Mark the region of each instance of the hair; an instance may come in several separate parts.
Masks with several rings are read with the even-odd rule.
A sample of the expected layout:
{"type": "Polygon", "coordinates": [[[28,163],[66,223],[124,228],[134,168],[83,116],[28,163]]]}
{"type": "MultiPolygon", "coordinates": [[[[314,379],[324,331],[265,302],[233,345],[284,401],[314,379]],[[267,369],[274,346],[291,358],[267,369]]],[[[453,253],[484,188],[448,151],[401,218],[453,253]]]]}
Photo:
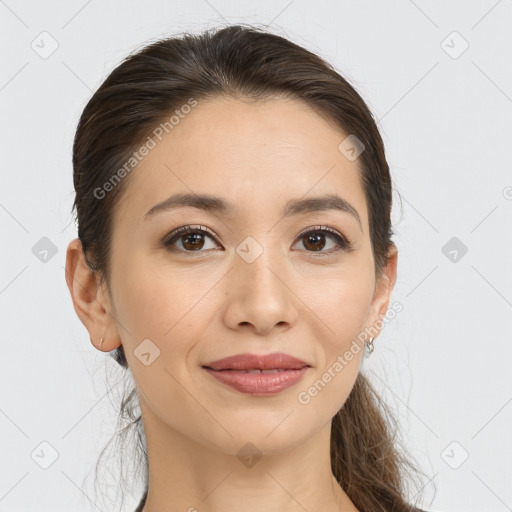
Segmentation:
{"type": "MultiPolygon", "coordinates": [[[[110,293],[110,264],[113,212],[130,180],[128,165],[145,140],[149,141],[157,126],[172,128],[168,121],[178,107],[186,114],[195,100],[227,97],[260,100],[283,97],[302,100],[333,126],[346,134],[354,134],[364,145],[364,151],[356,158],[369,214],[369,232],[377,279],[381,276],[388,259],[388,251],[394,244],[391,238],[394,233],[391,225],[392,185],[382,139],[371,112],[355,88],[321,57],[283,37],[250,25],[238,24],[203,31],[199,36],[188,33],[155,41],[130,54],[114,69],[89,100],[80,117],[73,145],[74,186],[76,195],[73,206],[77,215],[78,234],[87,263],[92,271],[97,272],[110,293]]],[[[332,473],[358,510],[368,512],[403,512],[415,509],[408,502],[406,476],[415,478],[420,472],[407,451],[399,448],[398,427],[391,411],[363,373],[359,372],[349,396],[332,421],[330,448],[332,473]]],[[[142,416],[136,413],[138,401],[134,386],[121,402],[120,418],[130,419],[121,436],[134,427],[136,431],[137,452],[144,468],[145,492],[140,506],[144,504],[148,490],[148,466],[142,416]]],[[[111,355],[125,371],[129,367],[121,344],[111,355]]]]}

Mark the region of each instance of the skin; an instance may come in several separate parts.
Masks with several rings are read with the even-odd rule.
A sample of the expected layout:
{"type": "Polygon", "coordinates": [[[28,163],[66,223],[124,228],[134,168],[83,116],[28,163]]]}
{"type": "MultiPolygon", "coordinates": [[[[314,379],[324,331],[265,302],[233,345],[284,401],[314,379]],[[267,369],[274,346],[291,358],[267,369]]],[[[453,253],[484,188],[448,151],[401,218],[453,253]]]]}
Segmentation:
{"type": "Polygon", "coordinates": [[[360,350],[307,405],[298,402],[298,393],[308,389],[351,345],[359,334],[385,316],[396,277],[397,251],[393,245],[383,278],[376,281],[364,192],[359,179],[358,160],[350,161],[337,148],[346,135],[302,102],[278,97],[261,102],[230,98],[204,99],[147,155],[129,177],[131,181],[114,214],[111,293],[87,267],[78,238],[69,243],[66,262],[66,278],[76,313],[88,331],[94,347],[110,352],[122,344],[139,393],[148,450],[150,474],[149,496],[143,512],[174,510],[272,512],[357,511],[331,473],[329,448],[331,420],[347,399],[359,371],[364,350],[360,350]],[[203,364],[226,356],[249,352],[259,354],[284,351],[312,365],[300,383],[272,396],[253,397],[221,384],[201,368],[203,364]],[[176,193],[209,193],[235,203],[237,214],[227,217],[188,207],[142,219],[150,207],[176,193]],[[282,213],[287,200],[334,193],[348,200],[360,215],[362,228],[350,214],[334,210],[307,213],[284,219],[282,213]],[[174,245],[178,252],[170,252],[161,242],[176,227],[205,225],[221,242],[204,235],[201,257],[182,236],[174,245]],[[354,250],[327,253],[338,246],[328,235],[318,253],[299,232],[321,225],[329,226],[352,241],[354,250]],[[265,250],[250,264],[238,255],[235,249],[250,235],[265,250]],[[161,353],[149,366],[144,365],[134,352],[144,339],[150,339],[161,353]],[[250,441],[262,456],[251,468],[242,463],[236,453],[250,441]]]}

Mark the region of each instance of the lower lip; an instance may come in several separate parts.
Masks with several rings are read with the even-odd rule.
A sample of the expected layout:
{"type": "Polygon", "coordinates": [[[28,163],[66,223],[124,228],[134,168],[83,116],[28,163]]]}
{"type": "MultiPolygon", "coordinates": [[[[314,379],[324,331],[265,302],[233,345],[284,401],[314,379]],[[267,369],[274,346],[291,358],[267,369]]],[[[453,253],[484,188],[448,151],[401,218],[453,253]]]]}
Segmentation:
{"type": "Polygon", "coordinates": [[[253,395],[270,395],[278,393],[294,385],[302,378],[309,368],[307,366],[300,369],[292,369],[274,373],[266,373],[250,374],[242,371],[228,370],[215,370],[204,368],[207,372],[222,383],[231,387],[242,393],[253,395]]]}

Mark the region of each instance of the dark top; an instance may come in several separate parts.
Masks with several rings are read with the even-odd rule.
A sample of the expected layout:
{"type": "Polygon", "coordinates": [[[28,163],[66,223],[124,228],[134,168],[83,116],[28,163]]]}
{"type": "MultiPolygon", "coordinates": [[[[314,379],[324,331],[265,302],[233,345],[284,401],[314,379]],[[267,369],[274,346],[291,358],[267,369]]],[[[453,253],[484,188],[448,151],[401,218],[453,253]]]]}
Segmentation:
{"type": "Polygon", "coordinates": [[[144,495],[139,504],[134,512],[142,512],[144,506],[146,501],[146,495],[144,495]]]}
{"type": "MultiPolygon", "coordinates": [[[[142,498],[141,501],[134,512],[142,512],[142,510],[145,504],[147,496],[147,493],[145,493],[142,498]]],[[[428,512],[421,509],[417,508],[413,508],[410,512],[428,512]]]]}
{"type": "Polygon", "coordinates": [[[143,496],[139,504],[134,512],[142,512],[142,510],[146,502],[147,495],[147,491],[143,496]]]}

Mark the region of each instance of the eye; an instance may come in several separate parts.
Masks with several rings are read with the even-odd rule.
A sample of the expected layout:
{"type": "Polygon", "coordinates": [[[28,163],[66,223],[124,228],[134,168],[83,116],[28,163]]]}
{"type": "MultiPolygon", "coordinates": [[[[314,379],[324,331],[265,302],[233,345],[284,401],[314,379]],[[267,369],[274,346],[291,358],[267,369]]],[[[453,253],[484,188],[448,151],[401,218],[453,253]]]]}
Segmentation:
{"type": "MultiPolygon", "coordinates": [[[[319,226],[314,228],[310,228],[300,233],[298,238],[303,242],[307,252],[316,252],[320,256],[328,255],[340,251],[352,251],[352,245],[350,241],[336,231],[326,226],[319,226]],[[328,251],[321,250],[326,246],[325,238],[329,238],[334,241],[335,248],[328,251]]],[[[217,238],[204,226],[195,227],[190,225],[181,227],[173,231],[163,239],[163,245],[171,252],[201,253],[205,247],[205,237],[209,238],[219,245],[217,238]],[[181,247],[175,245],[180,242],[181,247]]]]}
{"type": "Polygon", "coordinates": [[[348,239],[340,234],[336,231],[326,226],[319,226],[312,229],[308,228],[308,230],[301,232],[299,235],[300,241],[301,239],[308,252],[317,252],[319,256],[329,255],[343,250],[348,251],[352,250],[352,245],[348,239]],[[322,251],[326,244],[325,239],[326,237],[334,240],[335,246],[334,250],[322,251]]]}
{"type": "Polygon", "coordinates": [[[163,244],[170,252],[205,252],[200,250],[204,248],[205,242],[204,237],[206,236],[212,239],[217,243],[216,237],[208,231],[206,227],[202,226],[198,227],[190,226],[184,226],[175,230],[165,237],[163,244]],[[175,248],[176,241],[181,243],[181,248],[175,248]]]}

